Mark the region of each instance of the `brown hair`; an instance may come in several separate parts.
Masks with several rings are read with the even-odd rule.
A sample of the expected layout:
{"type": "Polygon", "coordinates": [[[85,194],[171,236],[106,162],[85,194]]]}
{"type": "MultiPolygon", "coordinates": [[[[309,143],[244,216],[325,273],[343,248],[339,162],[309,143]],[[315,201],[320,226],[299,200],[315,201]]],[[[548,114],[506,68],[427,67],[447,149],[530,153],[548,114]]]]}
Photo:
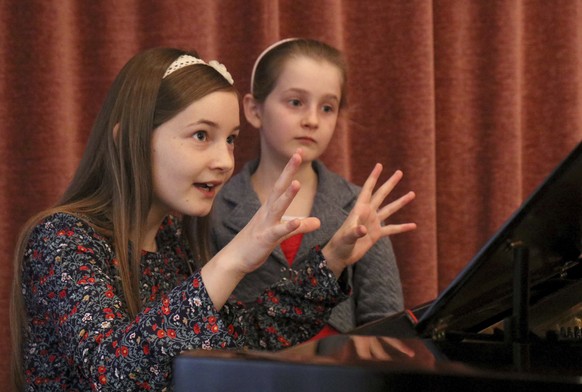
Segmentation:
{"type": "Polygon", "coordinates": [[[347,106],[347,65],[343,54],[337,49],[323,42],[311,39],[299,38],[293,38],[280,41],[272,45],[263,52],[258,58],[254,66],[251,78],[251,92],[256,101],[263,103],[274,88],[286,62],[291,58],[304,57],[310,58],[316,60],[326,61],[335,66],[339,69],[342,77],[341,84],[341,95],[340,108],[347,106]]]}
{"type": "MultiPolygon", "coordinates": [[[[144,227],[152,200],[151,141],[153,131],[194,102],[213,92],[222,91],[237,93],[233,86],[215,69],[206,65],[185,66],[162,79],[164,73],[170,64],[181,55],[186,54],[199,57],[197,53],[170,48],[156,48],[144,51],[133,57],[122,69],[114,81],[95,121],[80,163],[71,182],[57,205],[36,215],[25,224],[16,247],[10,315],[13,353],[12,366],[15,385],[19,390],[23,383],[21,343],[27,315],[22,294],[21,282],[25,251],[31,231],[39,221],[55,212],[65,212],[78,215],[94,227],[98,232],[111,239],[117,258],[123,296],[128,307],[128,312],[133,318],[141,309],[139,286],[140,266],[140,252],[130,252],[130,243],[134,249],[141,249],[142,237],[140,228],[144,227]]],[[[191,238],[192,252],[204,263],[208,260],[207,217],[184,217],[184,230],[195,227],[195,237],[186,233],[186,238],[191,238]]]]}

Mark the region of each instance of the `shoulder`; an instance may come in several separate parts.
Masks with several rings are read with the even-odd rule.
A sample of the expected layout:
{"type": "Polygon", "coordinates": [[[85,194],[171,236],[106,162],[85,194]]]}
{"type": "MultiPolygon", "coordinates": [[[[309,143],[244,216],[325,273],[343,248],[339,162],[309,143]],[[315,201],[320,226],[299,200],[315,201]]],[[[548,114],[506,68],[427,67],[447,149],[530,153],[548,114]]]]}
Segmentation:
{"type": "Polygon", "coordinates": [[[110,239],[102,235],[91,225],[87,219],[70,213],[58,212],[41,218],[31,229],[26,246],[24,257],[37,268],[50,268],[55,262],[60,265],[87,258],[93,260],[110,260],[113,256],[113,250],[110,239]]]}
{"type": "Polygon", "coordinates": [[[63,212],[58,212],[46,216],[40,219],[36,225],[32,227],[30,238],[46,239],[50,238],[54,239],[59,238],[68,239],[89,238],[104,242],[105,238],[97,232],[86,218],[74,214],[63,212]]]}
{"type": "Polygon", "coordinates": [[[317,160],[313,162],[313,167],[317,174],[321,185],[327,188],[336,187],[344,188],[349,191],[358,194],[361,187],[356,185],[352,183],[342,176],[330,170],[322,161],[317,160]]]}
{"type": "Polygon", "coordinates": [[[258,160],[253,160],[246,163],[239,172],[228,181],[218,193],[213,204],[213,211],[219,211],[220,213],[224,213],[234,208],[238,205],[247,203],[252,200],[254,193],[252,189],[251,178],[252,173],[255,171],[258,164],[258,160]]]}
{"type": "Polygon", "coordinates": [[[354,184],[338,174],[328,169],[323,162],[317,160],[313,162],[313,167],[318,176],[318,195],[333,200],[335,204],[338,204],[344,206],[352,204],[360,193],[361,187],[354,184]]]}

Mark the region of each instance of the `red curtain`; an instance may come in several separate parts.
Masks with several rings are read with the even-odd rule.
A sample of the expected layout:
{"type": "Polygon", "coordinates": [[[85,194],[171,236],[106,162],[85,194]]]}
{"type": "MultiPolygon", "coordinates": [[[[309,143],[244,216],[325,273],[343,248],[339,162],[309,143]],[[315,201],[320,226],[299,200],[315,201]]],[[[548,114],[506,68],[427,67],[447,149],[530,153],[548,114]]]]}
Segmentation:
{"type": "MultiPolygon", "coordinates": [[[[393,221],[417,221],[418,231],[393,237],[408,307],[432,300],[452,280],[493,233],[582,138],[582,19],[582,2],[575,0],[408,0],[396,1],[307,0],[85,1],[0,1],[0,234],[2,263],[0,269],[0,348],[9,353],[8,306],[14,241],[24,219],[55,202],[72,176],[94,118],[115,75],[133,54],[148,47],[167,46],[198,50],[206,59],[216,58],[226,64],[242,94],[247,92],[253,60],[266,46],[284,37],[299,36],[321,39],[345,51],[349,65],[349,121],[338,132],[324,160],[332,168],[360,185],[376,161],[385,165],[385,177],[399,167],[406,175],[397,193],[415,189],[418,199],[393,221]]],[[[257,153],[258,134],[244,123],[236,154],[238,168],[257,153]]],[[[7,355],[0,362],[0,385],[7,385],[7,355]]]]}

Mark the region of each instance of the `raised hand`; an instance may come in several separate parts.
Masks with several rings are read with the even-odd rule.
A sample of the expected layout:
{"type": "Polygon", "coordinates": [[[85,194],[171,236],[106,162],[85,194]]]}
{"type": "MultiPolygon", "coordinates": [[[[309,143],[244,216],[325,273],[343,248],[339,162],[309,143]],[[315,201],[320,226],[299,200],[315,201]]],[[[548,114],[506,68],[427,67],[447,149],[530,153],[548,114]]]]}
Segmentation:
{"type": "Polygon", "coordinates": [[[354,207],[342,225],[322,250],[323,254],[327,261],[329,267],[338,278],[346,266],[353,264],[363,257],[364,255],[380,238],[416,229],[416,223],[392,224],[384,224],[385,220],[405,206],[415,198],[415,192],[409,192],[396,200],[382,207],[385,200],[402,178],[404,174],[398,170],[374,192],[375,187],[382,170],[382,165],[376,164],[364,185],[354,207]]]}
{"type": "Polygon", "coordinates": [[[299,190],[300,186],[299,182],[293,179],[302,161],[302,149],[299,150],[292,156],[276,183],[268,198],[245,227],[235,238],[237,242],[238,252],[245,256],[244,261],[245,272],[250,272],[258,268],[275,248],[285,239],[295,234],[311,232],[321,227],[319,219],[312,217],[282,221],[282,217],[299,190]]]}
{"type": "Polygon", "coordinates": [[[300,186],[299,182],[293,179],[302,161],[302,152],[300,148],[291,158],[276,183],[268,199],[255,214],[246,226],[202,268],[201,273],[207,290],[214,305],[218,310],[222,307],[240,280],[248,273],[260,267],[275,248],[285,239],[295,234],[311,232],[321,227],[319,219],[312,217],[291,220],[283,222],[282,217],[299,190],[300,186]]]}

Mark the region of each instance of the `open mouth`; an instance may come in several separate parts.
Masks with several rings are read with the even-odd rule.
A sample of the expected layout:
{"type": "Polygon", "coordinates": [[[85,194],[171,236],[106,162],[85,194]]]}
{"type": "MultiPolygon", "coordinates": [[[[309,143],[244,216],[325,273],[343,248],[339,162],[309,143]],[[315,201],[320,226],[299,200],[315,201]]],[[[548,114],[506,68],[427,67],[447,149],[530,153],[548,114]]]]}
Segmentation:
{"type": "Polygon", "coordinates": [[[204,190],[208,192],[214,189],[215,185],[214,184],[206,183],[196,183],[195,186],[204,190]]]}

